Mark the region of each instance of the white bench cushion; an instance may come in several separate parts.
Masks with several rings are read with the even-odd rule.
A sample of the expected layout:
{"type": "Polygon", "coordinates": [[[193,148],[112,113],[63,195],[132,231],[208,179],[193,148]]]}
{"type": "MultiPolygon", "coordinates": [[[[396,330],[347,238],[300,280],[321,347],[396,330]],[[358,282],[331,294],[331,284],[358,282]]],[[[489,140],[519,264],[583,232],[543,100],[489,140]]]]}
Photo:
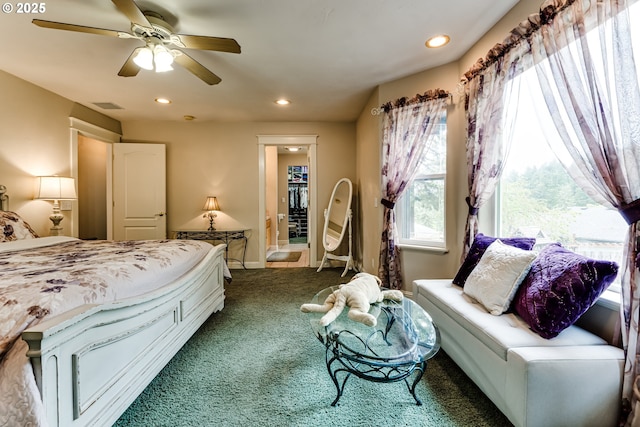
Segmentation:
{"type": "Polygon", "coordinates": [[[507,360],[507,351],[512,348],[533,347],[607,345],[605,340],[574,325],[566,329],[553,339],[545,339],[529,329],[528,325],[518,316],[512,312],[498,316],[488,313],[484,307],[468,296],[464,294],[461,287],[452,284],[451,280],[416,280],[416,286],[417,292],[423,295],[450,317],[455,319],[465,329],[504,360],[507,360]]]}

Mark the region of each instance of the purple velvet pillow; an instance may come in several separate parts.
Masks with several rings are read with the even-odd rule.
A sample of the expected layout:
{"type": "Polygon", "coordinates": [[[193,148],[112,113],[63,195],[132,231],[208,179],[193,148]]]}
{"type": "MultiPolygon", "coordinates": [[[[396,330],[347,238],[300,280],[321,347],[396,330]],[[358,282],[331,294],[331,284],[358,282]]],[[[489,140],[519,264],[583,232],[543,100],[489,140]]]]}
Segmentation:
{"type": "Polygon", "coordinates": [[[518,237],[512,238],[493,237],[478,233],[475,237],[470,249],[464,261],[453,280],[453,283],[460,286],[463,286],[472,270],[476,267],[482,256],[486,250],[495,240],[500,239],[504,244],[526,250],[531,250],[535,244],[535,238],[518,237]]]}
{"type": "Polygon", "coordinates": [[[513,306],[516,312],[530,327],[535,332],[544,338],[550,339],[556,336],[579,319],[591,306],[601,294],[614,280],[618,271],[618,266],[615,262],[595,260],[572,252],[556,243],[544,248],[533,262],[528,274],[519,288],[514,299],[513,306]]]}

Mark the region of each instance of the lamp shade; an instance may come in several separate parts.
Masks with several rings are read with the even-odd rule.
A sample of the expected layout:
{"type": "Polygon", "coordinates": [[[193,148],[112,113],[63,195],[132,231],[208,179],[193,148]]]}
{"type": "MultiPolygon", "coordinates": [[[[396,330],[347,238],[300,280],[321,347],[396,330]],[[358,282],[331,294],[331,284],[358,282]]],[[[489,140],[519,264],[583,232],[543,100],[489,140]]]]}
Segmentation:
{"type": "Polygon", "coordinates": [[[165,47],[161,45],[156,45],[154,49],[154,56],[155,72],[164,72],[172,70],[171,64],[173,63],[174,58],[171,52],[165,47]]]}
{"type": "Polygon", "coordinates": [[[137,48],[137,52],[133,58],[133,62],[140,67],[147,70],[153,70],[153,51],[147,47],[137,48]]]}
{"type": "Polygon", "coordinates": [[[211,196],[207,197],[207,198],[203,208],[203,210],[208,211],[219,211],[220,209],[218,202],[216,197],[211,196]]]}
{"type": "Polygon", "coordinates": [[[37,178],[36,199],[55,200],[72,200],[77,198],[74,178],[53,176],[42,176],[37,178]]]}

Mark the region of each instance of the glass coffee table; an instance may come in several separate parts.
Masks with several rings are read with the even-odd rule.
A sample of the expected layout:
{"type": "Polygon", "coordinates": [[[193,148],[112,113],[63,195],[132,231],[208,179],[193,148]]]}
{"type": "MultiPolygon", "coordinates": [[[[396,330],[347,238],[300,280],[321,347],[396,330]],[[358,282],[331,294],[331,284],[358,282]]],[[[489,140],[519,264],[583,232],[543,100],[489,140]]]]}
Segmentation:
{"type": "MultiPolygon", "coordinates": [[[[438,329],[424,309],[407,297],[400,302],[386,300],[381,303],[373,304],[368,312],[377,318],[377,324],[374,328],[352,320],[346,316],[350,308],[346,307],[339,317],[327,326],[321,326],[319,322],[324,313],[308,313],[313,331],[326,350],[325,356],[328,372],[337,390],[337,396],[330,406],[335,406],[343,393],[346,382],[353,375],[366,380],[380,383],[404,381],[418,406],[422,404],[421,400],[416,396],[415,389],[426,369],[427,361],[437,353],[440,347],[440,335],[438,329]]],[[[311,303],[322,305],[327,297],[339,287],[335,286],[322,290],[313,297],[311,303]]]]}

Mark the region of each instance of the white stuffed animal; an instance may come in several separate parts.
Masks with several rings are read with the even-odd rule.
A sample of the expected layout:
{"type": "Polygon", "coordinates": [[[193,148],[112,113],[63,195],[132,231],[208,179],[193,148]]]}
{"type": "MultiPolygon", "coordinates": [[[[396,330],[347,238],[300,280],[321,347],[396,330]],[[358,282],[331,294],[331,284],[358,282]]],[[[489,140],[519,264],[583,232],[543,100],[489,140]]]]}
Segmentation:
{"type": "Polygon", "coordinates": [[[303,304],[300,309],[305,313],[309,312],[326,313],[320,320],[320,325],[325,326],[329,324],[338,317],[345,307],[349,307],[348,317],[353,320],[357,321],[369,326],[375,326],[377,322],[376,317],[368,313],[370,308],[370,304],[380,302],[385,299],[397,301],[401,301],[404,298],[402,292],[398,290],[387,290],[383,291],[380,289],[381,281],[378,277],[367,273],[356,273],[348,284],[340,284],[339,288],[326,298],[323,305],[313,304],[303,304]]]}

